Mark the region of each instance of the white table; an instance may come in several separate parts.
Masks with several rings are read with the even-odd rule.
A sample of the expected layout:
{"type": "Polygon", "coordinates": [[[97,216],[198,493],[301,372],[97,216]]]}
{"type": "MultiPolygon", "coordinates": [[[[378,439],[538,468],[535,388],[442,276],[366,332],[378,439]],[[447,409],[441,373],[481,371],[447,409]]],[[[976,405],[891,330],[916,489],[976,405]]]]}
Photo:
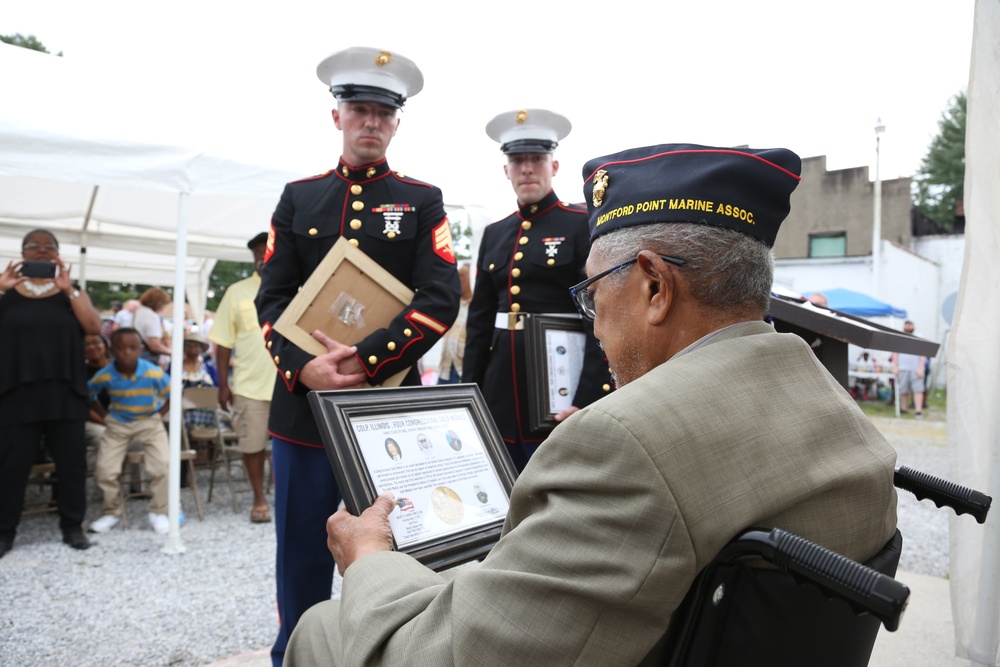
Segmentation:
{"type": "MultiPolygon", "coordinates": [[[[895,404],[895,413],[896,417],[900,417],[900,407],[898,387],[896,385],[896,376],[891,372],[881,372],[865,371],[849,370],[848,376],[850,380],[855,378],[860,379],[874,379],[891,385],[893,389],[894,400],[895,404]]],[[[849,384],[854,385],[850,381],[849,384]]]]}

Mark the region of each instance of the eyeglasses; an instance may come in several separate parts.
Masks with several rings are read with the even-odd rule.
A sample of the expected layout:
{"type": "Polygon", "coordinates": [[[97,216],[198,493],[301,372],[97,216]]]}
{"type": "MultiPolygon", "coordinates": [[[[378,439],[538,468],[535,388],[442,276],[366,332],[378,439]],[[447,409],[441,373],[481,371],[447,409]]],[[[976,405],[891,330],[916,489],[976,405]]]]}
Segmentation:
{"type": "MultiPolygon", "coordinates": [[[[638,261],[638,256],[603,271],[589,278],[570,288],[570,293],[582,317],[590,321],[595,320],[594,296],[589,287],[597,281],[638,261]]],[[[682,266],[686,264],[686,260],[669,256],[659,255],[662,260],[677,266],[682,266]]]]}
{"type": "Polygon", "coordinates": [[[53,244],[28,243],[22,246],[22,249],[31,251],[35,250],[42,249],[53,252],[58,251],[58,246],[53,244]]]}

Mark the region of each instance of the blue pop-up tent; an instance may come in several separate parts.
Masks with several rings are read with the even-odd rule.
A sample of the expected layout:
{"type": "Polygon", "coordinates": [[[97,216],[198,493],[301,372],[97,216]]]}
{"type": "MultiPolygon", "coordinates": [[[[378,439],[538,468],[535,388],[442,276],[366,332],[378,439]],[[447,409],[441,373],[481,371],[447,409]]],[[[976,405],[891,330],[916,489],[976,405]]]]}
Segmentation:
{"type": "MultiPolygon", "coordinates": [[[[863,293],[840,288],[817,290],[827,298],[829,308],[862,317],[881,316],[890,316],[904,318],[908,315],[906,310],[878,300],[863,293]]],[[[807,293],[803,295],[808,297],[811,293],[807,293]]]]}

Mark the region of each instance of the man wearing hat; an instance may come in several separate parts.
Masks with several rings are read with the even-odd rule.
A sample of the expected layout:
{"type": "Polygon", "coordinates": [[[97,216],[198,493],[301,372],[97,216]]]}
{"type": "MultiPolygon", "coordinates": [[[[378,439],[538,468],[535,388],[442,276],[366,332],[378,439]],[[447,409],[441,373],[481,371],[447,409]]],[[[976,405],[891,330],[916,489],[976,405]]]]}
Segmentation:
{"type": "Polygon", "coordinates": [[[349,656],[351,664],[384,663],[509,665],[562,664],[663,664],[659,643],[695,576],[731,538],[745,528],[780,526],[858,561],[872,557],[895,531],[894,451],[798,335],[777,333],[765,320],[773,272],[772,244],[800,175],[800,158],[785,149],[734,149],[672,144],[635,149],[589,161],[583,171],[593,245],[586,265],[589,278],[572,289],[583,315],[592,319],[619,385],[614,393],[575,414],[556,427],[515,483],[502,536],[482,563],[441,576],[391,548],[387,518],[394,506],[389,492],[358,518],[341,511],[328,521],[331,550],[345,574],[343,600],[318,605],[302,619],[289,647],[289,665],[330,664],[349,656]]]}
{"type": "Polygon", "coordinates": [[[340,495],[307,399],[307,392],[377,385],[407,370],[403,384],[420,384],[417,362],[449,328],[458,313],[460,290],[449,225],[439,188],[389,168],[385,152],[399,125],[399,108],[422,88],[424,78],[414,63],[397,53],[366,47],[352,47],[332,54],[321,62],[316,70],[337,101],[332,120],[342,134],[343,149],[337,167],[323,175],[287,184],[273,215],[256,304],[268,352],[278,373],[269,418],[275,478],[276,574],[281,630],[272,650],[274,665],[280,664],[287,639],[302,612],[330,596],[334,567],[329,557],[322,525],[338,506],[340,495]],[[285,339],[271,327],[337,240],[343,237],[416,293],[412,301],[386,326],[349,347],[317,331],[313,334],[329,351],[315,357],[285,339]]]}
{"type": "MultiPolygon", "coordinates": [[[[523,109],[499,114],[486,125],[486,133],[499,144],[506,157],[504,171],[516,194],[518,210],[486,228],[480,245],[474,293],[468,312],[462,381],[478,383],[517,470],[521,472],[549,429],[532,429],[529,419],[528,376],[524,332],[526,317],[539,313],[579,318],[567,288],[580,281],[590,246],[585,207],[560,201],[551,186],[560,164],[552,156],[557,145],[572,129],[565,116],[542,109],[523,109]]],[[[583,365],[578,376],[568,380],[573,391],[566,405],[555,417],[558,422],[612,390],[607,364],[594,336],[591,324],[587,321],[584,325],[583,365]]]]}
{"type": "Polygon", "coordinates": [[[268,232],[260,232],[246,244],[253,254],[254,270],[252,275],[229,286],[221,299],[208,338],[216,344],[216,358],[218,370],[219,402],[222,407],[233,412],[233,424],[253,494],[253,502],[249,520],[255,523],[271,522],[271,516],[264,490],[264,474],[269,436],[267,426],[275,380],[273,362],[264,345],[254,301],[261,285],[260,274],[267,243],[268,232]],[[230,363],[232,368],[233,382],[230,386],[230,363]]]}

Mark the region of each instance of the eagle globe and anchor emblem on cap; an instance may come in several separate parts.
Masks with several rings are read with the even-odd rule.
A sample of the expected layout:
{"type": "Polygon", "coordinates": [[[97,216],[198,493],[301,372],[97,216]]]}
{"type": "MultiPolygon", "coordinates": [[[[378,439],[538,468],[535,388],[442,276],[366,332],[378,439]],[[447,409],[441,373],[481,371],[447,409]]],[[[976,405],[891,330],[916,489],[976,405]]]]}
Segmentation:
{"type": "Polygon", "coordinates": [[[593,206],[598,207],[602,205],[609,181],[609,176],[606,170],[601,169],[595,173],[593,178],[594,184],[592,194],[592,198],[593,206]]]}

